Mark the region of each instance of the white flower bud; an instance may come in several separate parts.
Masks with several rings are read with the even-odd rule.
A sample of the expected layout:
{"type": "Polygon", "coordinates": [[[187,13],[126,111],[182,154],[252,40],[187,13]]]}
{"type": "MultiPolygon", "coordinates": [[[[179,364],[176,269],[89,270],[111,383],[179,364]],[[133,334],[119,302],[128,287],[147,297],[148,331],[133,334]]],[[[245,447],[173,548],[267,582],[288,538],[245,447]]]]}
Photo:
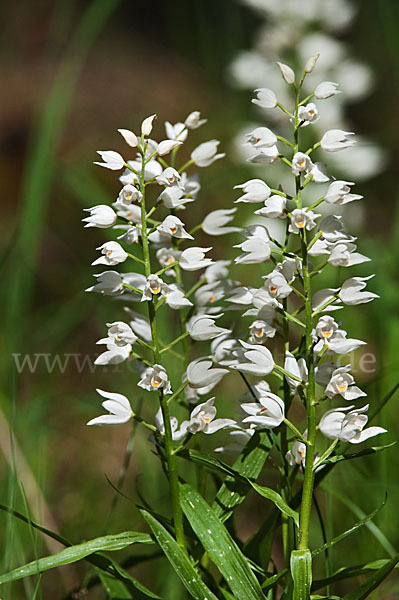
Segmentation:
{"type": "Polygon", "coordinates": [[[138,143],[138,140],[136,135],[131,131],[127,129],[118,129],[118,131],[122,136],[126,142],[130,147],[136,147],[138,143]]]}
{"type": "Polygon", "coordinates": [[[149,136],[151,133],[153,126],[153,121],[156,117],[156,115],[155,114],[148,117],[142,121],[141,128],[141,134],[145,136],[149,136]]]}
{"type": "Polygon", "coordinates": [[[314,69],[317,61],[320,55],[319,53],[313,56],[308,59],[305,65],[304,72],[307,73],[311,73],[314,69]]]}
{"type": "Polygon", "coordinates": [[[293,84],[295,81],[295,74],[291,67],[285,64],[278,62],[276,63],[279,67],[283,77],[287,84],[293,84]]]}

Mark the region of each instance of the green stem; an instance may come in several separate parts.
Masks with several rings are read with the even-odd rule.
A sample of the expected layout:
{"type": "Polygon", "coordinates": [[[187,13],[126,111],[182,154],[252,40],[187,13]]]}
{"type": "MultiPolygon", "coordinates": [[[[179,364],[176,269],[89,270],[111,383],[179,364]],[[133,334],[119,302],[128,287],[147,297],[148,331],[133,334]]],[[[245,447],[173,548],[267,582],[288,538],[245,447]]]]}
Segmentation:
{"type": "Polygon", "coordinates": [[[183,333],[166,346],[160,350],[160,354],[161,354],[166,351],[167,351],[178,343],[186,338],[189,334],[189,333],[190,332],[186,331],[183,333]]]}
{"type": "Polygon", "coordinates": [[[303,435],[296,427],[296,426],[291,423],[288,419],[284,418],[284,422],[287,426],[295,435],[300,440],[307,445],[308,443],[308,441],[303,435]]]}
{"type": "Polygon", "coordinates": [[[307,428],[308,432],[304,479],[300,512],[299,541],[299,549],[304,550],[308,548],[309,542],[309,528],[311,512],[314,480],[314,469],[313,469],[315,453],[316,425],[315,400],[315,386],[314,357],[312,335],[312,306],[311,283],[309,271],[308,258],[306,239],[306,232],[303,231],[301,235],[301,244],[303,263],[302,262],[304,289],[306,298],[305,305],[306,327],[305,331],[306,349],[306,359],[308,371],[308,384],[306,392],[307,428]]]}
{"type": "MultiPolygon", "coordinates": [[[[168,402],[161,389],[159,392],[159,398],[164,426],[164,437],[166,461],[167,463],[172,506],[175,532],[177,542],[182,549],[186,552],[186,548],[183,524],[183,516],[180,504],[179,491],[179,482],[177,468],[176,458],[173,452],[173,443],[168,402]]],[[[142,194],[141,207],[143,253],[145,264],[145,274],[147,278],[151,273],[151,266],[147,226],[145,196],[144,169],[145,165],[143,152],[142,159],[142,167],[140,179],[140,190],[142,194]]],[[[153,358],[155,363],[160,363],[160,346],[157,327],[155,309],[153,299],[147,303],[153,346],[153,358]]]]}
{"type": "Polygon", "coordinates": [[[130,258],[137,262],[141,264],[145,264],[145,262],[141,259],[132,254],[128,253],[127,253],[129,257],[130,258]]]}

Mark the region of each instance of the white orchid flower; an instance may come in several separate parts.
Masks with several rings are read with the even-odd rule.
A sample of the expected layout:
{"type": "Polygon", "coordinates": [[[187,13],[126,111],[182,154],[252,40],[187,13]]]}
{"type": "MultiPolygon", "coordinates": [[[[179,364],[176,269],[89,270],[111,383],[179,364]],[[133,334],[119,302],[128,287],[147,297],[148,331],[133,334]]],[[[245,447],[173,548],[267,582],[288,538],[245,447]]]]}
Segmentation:
{"type": "Polygon", "coordinates": [[[173,186],[179,183],[181,179],[181,175],[179,174],[177,170],[172,167],[166,167],[161,174],[156,177],[156,182],[160,185],[173,186]]]}
{"type": "Polygon", "coordinates": [[[275,268],[274,271],[283,275],[288,282],[293,282],[295,278],[296,273],[299,273],[302,277],[302,266],[301,261],[295,258],[286,257],[282,262],[278,263],[275,268]]]}
{"type": "Polygon", "coordinates": [[[302,127],[306,126],[318,120],[319,119],[319,115],[317,107],[314,103],[309,103],[306,105],[300,106],[298,110],[298,118],[301,123],[302,127]]]}
{"type": "Polygon", "coordinates": [[[275,270],[268,275],[262,277],[264,280],[264,285],[268,294],[272,299],[279,298],[286,298],[292,293],[292,289],[287,282],[283,274],[275,270]]]}
{"type": "Polygon", "coordinates": [[[157,228],[158,232],[169,235],[176,238],[185,239],[194,239],[184,228],[184,223],[177,217],[169,214],[157,228]]]}
{"type": "Polygon", "coordinates": [[[324,197],[325,201],[331,204],[343,205],[356,200],[363,198],[363,196],[356,194],[352,194],[350,186],[354,185],[355,183],[341,180],[336,180],[331,183],[324,197]]]}
{"type": "Polygon", "coordinates": [[[207,119],[201,119],[201,115],[199,111],[193,111],[186,118],[184,123],[187,128],[191,130],[199,128],[201,126],[207,122],[207,119]]]}
{"type": "Polygon", "coordinates": [[[324,340],[329,340],[335,333],[338,329],[338,325],[335,320],[331,316],[327,315],[323,315],[319,320],[317,324],[316,323],[315,333],[318,337],[324,340]]]}
{"type": "MultiPolygon", "coordinates": [[[[343,330],[337,329],[329,340],[324,340],[324,344],[328,347],[327,353],[346,354],[352,352],[362,346],[367,344],[363,341],[358,339],[351,338],[347,338],[347,332],[343,330]]],[[[321,345],[316,344],[315,349],[316,352],[320,351],[323,347],[323,343],[319,344],[321,345]]]]}
{"type": "Polygon", "coordinates": [[[275,93],[271,89],[265,88],[259,88],[255,90],[257,98],[251,100],[251,102],[263,108],[273,108],[277,106],[277,99],[275,93]]]}
{"type": "Polygon", "coordinates": [[[107,350],[98,356],[94,362],[94,365],[99,366],[103,366],[111,364],[113,365],[122,363],[128,359],[132,348],[130,344],[122,346],[117,345],[111,342],[105,342],[105,340],[99,340],[96,344],[101,344],[106,343],[107,347],[107,350]]]}
{"type": "Polygon", "coordinates": [[[136,226],[121,225],[119,226],[115,226],[114,229],[126,229],[125,233],[117,237],[117,239],[123,241],[126,245],[131,245],[135,243],[138,243],[142,233],[140,228],[136,226]]]}
{"type": "Polygon", "coordinates": [[[105,295],[116,295],[122,293],[124,290],[123,285],[123,281],[122,277],[118,272],[114,271],[106,271],[102,273],[94,275],[98,280],[97,284],[91,286],[84,291],[89,292],[94,292],[101,293],[105,295]]]}
{"type": "MultiPolygon", "coordinates": [[[[170,417],[170,422],[172,434],[172,441],[180,441],[186,436],[187,432],[188,421],[183,421],[180,427],[177,418],[173,416],[170,417]]],[[[155,416],[155,424],[157,428],[161,435],[165,435],[165,429],[163,415],[160,407],[155,416]]]]}
{"type": "Polygon", "coordinates": [[[167,121],[165,123],[165,129],[167,137],[171,140],[178,140],[183,142],[187,139],[188,133],[187,128],[185,124],[180,122],[173,124],[167,121]]]}
{"type": "Polygon", "coordinates": [[[141,301],[148,301],[152,299],[156,295],[161,294],[163,297],[171,291],[169,286],[157,275],[151,274],[146,280],[141,301]]]}
{"type": "Polygon", "coordinates": [[[325,390],[325,394],[330,398],[332,398],[336,395],[341,395],[346,400],[351,401],[368,395],[355,385],[354,386],[355,381],[352,375],[348,374],[351,368],[351,364],[346,366],[340,367],[333,371],[329,382],[325,390]]]}
{"type": "Polygon", "coordinates": [[[250,335],[248,340],[250,344],[262,344],[268,338],[273,338],[277,330],[264,320],[256,320],[249,326],[249,331],[250,335]]]}
{"type": "Polygon", "coordinates": [[[154,364],[153,367],[149,367],[142,373],[142,378],[137,385],[143,389],[150,391],[156,391],[162,389],[164,394],[171,394],[172,392],[170,382],[168,376],[164,367],[158,364],[154,364]]]}
{"type": "Polygon", "coordinates": [[[160,156],[164,156],[168,154],[174,149],[181,145],[183,142],[176,140],[172,140],[168,139],[162,141],[158,144],[157,153],[160,156]]]}
{"type": "Polygon", "coordinates": [[[249,203],[256,203],[266,201],[269,197],[271,192],[269,187],[263,180],[259,179],[251,179],[242,184],[234,186],[234,189],[242,189],[244,193],[241,197],[234,201],[239,204],[240,202],[249,203]]]}
{"type": "Polygon", "coordinates": [[[86,223],[83,227],[88,227],[107,228],[112,226],[116,223],[117,216],[114,211],[110,206],[106,205],[99,205],[83,210],[90,213],[90,215],[81,220],[86,223]]]}
{"type": "Polygon", "coordinates": [[[97,259],[91,263],[93,266],[99,264],[103,264],[111,266],[124,262],[129,256],[118,242],[111,241],[105,243],[96,249],[101,251],[102,256],[97,259]]]}
{"type": "Polygon", "coordinates": [[[221,314],[216,316],[211,317],[207,315],[202,315],[194,317],[190,320],[187,330],[188,330],[191,338],[198,341],[208,340],[213,339],[221,335],[231,333],[231,330],[216,326],[215,321],[214,320],[224,315],[221,314]]]}
{"type": "Polygon", "coordinates": [[[113,203],[115,207],[117,204],[117,209],[120,205],[129,206],[133,202],[137,202],[141,200],[142,196],[141,192],[134,186],[130,184],[126,184],[119,193],[116,203],[113,203]]]}
{"type": "Polygon", "coordinates": [[[179,259],[180,268],[186,271],[195,271],[204,268],[206,268],[213,264],[213,260],[209,258],[205,258],[205,254],[213,248],[211,247],[206,248],[196,247],[191,247],[181,252],[179,259]]]}
{"type": "MultiPolygon", "coordinates": [[[[167,267],[173,263],[178,261],[181,255],[181,252],[170,247],[163,247],[158,249],[156,253],[156,257],[162,267],[167,267]]],[[[173,269],[169,269],[166,274],[175,276],[175,273],[173,269]]]]}
{"type": "Polygon", "coordinates": [[[221,335],[212,340],[211,345],[211,353],[213,361],[219,365],[227,367],[234,363],[231,353],[232,349],[236,347],[237,343],[234,338],[230,338],[226,335],[221,335]]]}
{"type": "Polygon", "coordinates": [[[216,413],[216,409],[214,406],[214,402],[215,398],[212,398],[207,401],[197,406],[190,414],[190,420],[187,429],[190,433],[194,434],[198,432],[202,432],[206,434],[211,434],[222,429],[236,426],[236,422],[231,419],[215,419],[216,413]]]}
{"type": "Polygon", "coordinates": [[[217,140],[211,140],[201,144],[195,148],[191,154],[191,160],[199,167],[206,167],[210,165],[217,160],[225,157],[225,153],[221,153],[217,154],[217,148],[220,142],[217,140]]]}
{"type": "Polygon", "coordinates": [[[334,409],[327,411],[321,419],[319,426],[321,433],[330,439],[338,439],[343,441],[357,444],[377,435],[388,432],[383,427],[371,427],[364,429],[368,419],[366,413],[370,405],[366,405],[360,409],[350,410],[355,407],[352,406],[334,409]]]}
{"type": "Polygon", "coordinates": [[[293,444],[290,450],[287,452],[285,457],[288,463],[292,466],[296,465],[300,465],[304,468],[305,467],[306,453],[306,443],[296,440],[293,444]]]}
{"type": "Polygon", "coordinates": [[[297,176],[311,168],[312,164],[310,157],[306,154],[302,152],[296,152],[292,159],[292,173],[297,176]]]}
{"type": "Polygon", "coordinates": [[[184,191],[178,185],[174,185],[164,189],[162,193],[160,194],[159,199],[166,208],[174,209],[175,208],[182,208],[185,204],[195,201],[191,198],[184,198],[184,191]]]}
{"type": "Polygon", "coordinates": [[[217,236],[241,231],[241,228],[235,227],[225,227],[226,224],[233,220],[233,216],[237,209],[233,208],[231,209],[220,209],[213,211],[207,215],[203,221],[202,226],[203,231],[209,235],[217,236]]]}
{"type": "Polygon", "coordinates": [[[278,426],[283,422],[285,415],[285,407],[284,403],[279,396],[270,392],[265,392],[259,397],[258,402],[246,403],[242,403],[241,406],[244,412],[251,416],[243,418],[243,423],[248,423],[256,427],[264,429],[270,429],[278,426]]]}
{"type": "Polygon", "coordinates": [[[97,417],[89,421],[86,425],[109,425],[122,424],[128,422],[133,415],[132,409],[128,400],[124,395],[116,393],[106,392],[100,389],[96,389],[97,393],[107,399],[102,404],[103,408],[107,410],[110,414],[97,417]]]}
{"type": "Polygon", "coordinates": [[[277,145],[274,145],[268,148],[261,148],[258,153],[248,158],[247,161],[256,164],[265,164],[270,165],[277,161],[280,155],[277,145]]]}
{"type": "Polygon", "coordinates": [[[269,128],[265,127],[257,127],[251,132],[246,135],[247,142],[255,148],[269,148],[277,144],[277,137],[269,128]]]}
{"type": "Polygon", "coordinates": [[[99,162],[95,161],[94,164],[107,168],[111,170],[119,170],[123,168],[125,163],[124,158],[118,153],[114,151],[97,151],[101,158],[104,162],[99,162]]]}
{"type": "MultiPolygon", "coordinates": [[[[312,297],[312,307],[313,311],[318,311],[328,302],[335,298],[340,288],[327,288],[317,291],[312,297]]],[[[327,307],[324,310],[328,311],[335,310],[342,308],[342,307],[332,304],[327,307]]]]}
{"type": "Polygon", "coordinates": [[[222,280],[227,278],[229,274],[229,267],[231,264],[231,260],[220,260],[214,262],[211,266],[207,267],[206,271],[205,271],[204,275],[209,283],[211,283],[222,280]]]}
{"type": "Polygon", "coordinates": [[[123,308],[132,320],[129,323],[129,324],[134,333],[141,339],[149,343],[153,342],[152,341],[152,337],[150,324],[148,319],[142,315],[134,311],[127,307],[123,308]]]}
{"type": "Polygon", "coordinates": [[[354,277],[347,280],[343,284],[339,293],[339,297],[345,305],[355,305],[369,302],[379,297],[376,293],[361,291],[366,287],[367,283],[365,283],[375,275],[373,275],[366,277],[354,277]]]}
{"type": "Polygon", "coordinates": [[[323,184],[329,181],[330,179],[326,171],[326,167],[324,163],[320,162],[316,162],[311,164],[310,168],[306,172],[306,177],[312,176],[313,183],[319,184],[323,184]]]}
{"type": "Polygon", "coordinates": [[[271,352],[263,346],[249,344],[239,339],[242,348],[237,348],[233,353],[236,359],[236,364],[232,365],[232,368],[238,370],[256,375],[262,376],[271,373],[274,367],[274,361],[271,352]]]}
{"type": "Polygon", "coordinates": [[[248,227],[249,238],[242,243],[234,246],[234,248],[238,248],[242,250],[243,254],[233,260],[237,264],[255,264],[264,262],[270,258],[271,251],[270,246],[269,237],[266,229],[262,226],[248,227]]]}
{"type": "Polygon", "coordinates": [[[355,134],[352,132],[346,132],[342,130],[338,129],[333,129],[326,132],[323,136],[321,140],[321,148],[329,152],[334,152],[348,148],[354,145],[356,142],[349,137],[355,134]]]}
{"type": "Polygon", "coordinates": [[[320,216],[320,215],[313,212],[313,211],[301,209],[294,209],[291,214],[291,222],[289,226],[289,232],[297,234],[303,229],[310,230],[314,228],[316,224],[315,219],[320,216]]]}
{"type": "MultiPolygon", "coordinates": [[[[284,369],[289,373],[300,379],[305,383],[308,378],[308,371],[305,359],[301,357],[297,360],[292,353],[287,351],[285,356],[284,369]]],[[[288,375],[285,375],[285,378],[290,387],[291,390],[294,394],[300,383],[300,382],[293,378],[288,375]]]]}
{"type": "Polygon", "coordinates": [[[265,202],[265,206],[255,212],[255,214],[265,217],[270,218],[286,218],[285,210],[287,199],[279,195],[271,195],[265,202]]]}
{"type": "Polygon", "coordinates": [[[212,361],[205,357],[191,361],[187,368],[187,378],[192,388],[202,388],[208,386],[215,386],[229,371],[223,368],[213,368],[213,364],[212,361]]]}
{"type": "Polygon", "coordinates": [[[119,347],[123,347],[129,344],[134,344],[137,340],[137,336],[133,332],[132,328],[126,323],[122,321],[118,321],[111,323],[107,323],[108,331],[108,337],[100,339],[96,344],[106,344],[111,343],[119,347]]]}
{"type": "Polygon", "coordinates": [[[165,302],[172,310],[177,310],[188,307],[192,305],[191,301],[184,296],[184,292],[175,286],[175,284],[171,284],[169,287],[169,291],[165,294],[165,302]]]}
{"type": "Polygon", "coordinates": [[[354,243],[347,241],[342,240],[338,242],[332,247],[330,256],[328,260],[329,263],[334,266],[341,266],[348,267],[370,261],[371,259],[364,255],[355,251],[357,247],[354,243]]]}
{"type": "Polygon", "coordinates": [[[317,85],[314,93],[317,99],[327,99],[334,95],[342,93],[341,90],[338,90],[338,84],[330,81],[324,81],[317,85]]]}

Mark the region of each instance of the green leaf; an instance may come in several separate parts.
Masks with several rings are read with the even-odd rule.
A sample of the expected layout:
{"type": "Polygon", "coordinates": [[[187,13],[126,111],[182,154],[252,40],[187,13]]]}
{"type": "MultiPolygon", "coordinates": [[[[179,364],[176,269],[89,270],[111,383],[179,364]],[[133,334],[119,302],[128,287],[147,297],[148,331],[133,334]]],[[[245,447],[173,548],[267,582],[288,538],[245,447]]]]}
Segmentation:
{"type": "Polygon", "coordinates": [[[241,600],[264,600],[264,596],[260,587],[259,583],[251,569],[248,562],[227,530],[206,501],[188,484],[183,484],[181,488],[181,504],[186,517],[208,555],[222,574],[234,595],[241,600]]]}
{"type": "Polygon", "coordinates": [[[310,592],[312,580],[312,558],[310,550],[306,549],[307,550],[294,550],[291,552],[290,563],[290,570],[294,585],[293,600],[308,600],[310,592]]]}
{"type": "Polygon", "coordinates": [[[399,561],[399,553],[390,560],[376,572],[371,574],[369,578],[362,585],[352,592],[344,596],[343,600],[364,600],[368,598],[370,593],[379,586],[382,581],[386,578],[395,566],[399,561]]]}
{"type": "Polygon", "coordinates": [[[374,561],[361,565],[356,565],[348,567],[343,567],[334,572],[333,574],[325,578],[313,581],[312,586],[312,591],[316,591],[330,584],[346,579],[352,578],[361,575],[367,574],[371,571],[378,570],[387,564],[391,560],[387,559],[382,559],[374,561]]]}
{"type": "MultiPolygon", "coordinates": [[[[259,475],[262,469],[270,451],[270,447],[267,443],[267,433],[256,431],[235,462],[233,466],[233,470],[240,475],[248,479],[256,479],[259,475]]],[[[212,507],[215,513],[223,522],[232,515],[233,509],[241,503],[245,498],[248,491],[248,483],[245,481],[240,481],[235,477],[228,476],[223,484],[217,493],[212,507]]]]}
{"type": "Polygon", "coordinates": [[[53,555],[38,559],[1,576],[0,577],[0,584],[21,579],[27,576],[31,575],[80,560],[90,555],[102,550],[113,551],[119,550],[136,543],[154,543],[148,534],[133,532],[123,532],[123,533],[100,537],[77,545],[71,546],[53,555]]]}
{"type": "Polygon", "coordinates": [[[337,596],[327,596],[315,595],[311,595],[310,598],[310,600],[342,600],[342,598],[337,596]]]}
{"type": "Polygon", "coordinates": [[[371,513],[364,518],[359,521],[348,530],[334,538],[329,542],[318,548],[312,551],[312,556],[315,556],[320,553],[324,551],[348,536],[367,523],[375,517],[378,512],[382,509],[386,502],[387,496],[386,494],[384,501],[381,506],[376,509],[371,513]]]}
{"type": "Polygon", "coordinates": [[[258,476],[263,466],[270,449],[265,444],[265,437],[263,439],[259,446],[260,439],[253,440],[255,446],[250,448],[246,458],[239,457],[235,463],[234,467],[230,467],[215,457],[211,457],[203,453],[196,450],[184,450],[179,453],[180,456],[209,468],[212,470],[221,471],[228,474],[225,482],[219,491],[212,506],[216,515],[224,521],[231,515],[233,507],[237,506],[245,498],[249,485],[262,496],[272,501],[279,510],[294,520],[297,526],[299,525],[299,516],[297,512],[290,508],[279,494],[271,489],[257,484],[248,478],[258,476]]]}
{"type": "Polygon", "coordinates": [[[326,464],[334,464],[339,462],[353,459],[358,458],[375,453],[376,453],[396,445],[396,441],[386,445],[367,448],[356,453],[345,454],[335,455],[328,458],[322,463],[326,464]]]}
{"type": "Polygon", "coordinates": [[[103,572],[99,569],[97,569],[97,573],[100,580],[105,590],[109,596],[111,600],[133,600],[133,597],[131,593],[127,588],[124,582],[105,572],[103,572]]]}
{"type": "Polygon", "coordinates": [[[192,597],[196,600],[218,600],[202,580],[187,556],[167,530],[149,513],[142,509],[141,512],[151,529],[158,543],[164,552],[183,584],[187,589],[192,597]]]}
{"type": "Polygon", "coordinates": [[[268,499],[273,502],[278,509],[284,514],[289,517],[293,519],[297,527],[299,527],[299,514],[294,510],[288,506],[288,505],[278,493],[271,489],[257,484],[252,482],[250,483],[254,490],[258,492],[262,496],[268,499]]]}

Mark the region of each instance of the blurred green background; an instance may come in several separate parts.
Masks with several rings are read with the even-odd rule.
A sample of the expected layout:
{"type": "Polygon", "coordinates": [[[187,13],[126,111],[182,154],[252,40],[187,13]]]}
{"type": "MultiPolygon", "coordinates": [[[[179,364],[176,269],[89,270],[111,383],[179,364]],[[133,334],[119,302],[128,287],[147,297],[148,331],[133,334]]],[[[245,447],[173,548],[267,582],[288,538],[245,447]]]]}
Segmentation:
{"type": "MultiPolygon", "coordinates": [[[[137,393],[129,369],[77,368],[73,356],[64,368],[47,369],[42,358],[32,374],[27,368],[18,374],[12,354],[61,354],[96,355],[95,341],[104,334],[103,324],[121,315],[118,303],[82,292],[92,281],[90,264],[96,256],[94,248],[105,240],[101,231],[82,229],[82,207],[112,202],[120,188],[116,178],[92,165],[96,149],[125,149],[116,129],[120,127],[135,129],[146,115],[158,113],[155,135],[162,140],[162,121],[180,121],[197,108],[210,122],[191,137],[193,145],[217,137],[228,157],[202,173],[202,188],[195,214],[186,215],[190,226],[212,207],[230,208],[235,197],[231,187],[249,178],[250,169],[233,161],[233,138],[245,122],[256,119],[250,93],[230,87],[227,70],[239,50],[250,47],[260,22],[257,13],[233,0],[127,2],[123,0],[43,0],[14,2],[3,0],[0,10],[3,33],[1,40],[0,132],[2,217],[0,221],[1,321],[0,503],[14,507],[75,542],[113,531],[144,528],[135,505],[121,497],[111,518],[107,519],[115,493],[104,475],[117,483],[129,437],[129,428],[86,430],[85,421],[100,413],[96,387],[133,396],[137,393]]],[[[355,192],[363,194],[366,216],[358,249],[374,259],[372,289],[382,296],[377,302],[347,311],[345,322],[351,336],[366,339],[377,358],[377,371],[370,376],[359,373],[358,382],[369,391],[370,400],[381,398],[399,381],[398,259],[399,247],[397,167],[398,127],[399,6],[396,0],[364,1],[358,3],[358,16],[343,36],[352,54],[372,67],[376,87],[362,102],[348,107],[354,130],[375,140],[386,152],[385,168],[378,176],[358,186],[355,192]]],[[[319,499],[330,518],[329,535],[337,534],[377,506],[388,491],[388,503],[375,520],[377,529],[364,529],[344,543],[333,557],[333,567],[387,557],[398,544],[399,467],[398,450],[394,447],[375,456],[347,463],[325,481],[330,493],[319,492],[319,499]]],[[[124,489],[137,502],[154,501],[160,511],[169,498],[165,481],[143,433],[138,431],[124,489]]],[[[0,513],[1,572],[59,548],[4,513],[0,513]]],[[[80,564],[44,575],[37,598],[61,598],[81,582],[87,567],[80,564]]],[[[163,561],[157,560],[148,566],[140,564],[132,571],[168,599],[186,597],[163,561]]],[[[258,513],[269,509],[251,496],[239,512],[238,527],[244,540],[259,527],[258,513]]],[[[396,440],[398,429],[397,396],[393,397],[377,423],[390,429],[383,443],[396,440]]],[[[33,598],[37,580],[11,585],[0,592],[2,599],[33,598]]],[[[383,588],[370,597],[391,600],[399,595],[398,576],[392,575],[383,588]]],[[[214,244],[219,259],[226,256],[222,238],[214,244]]],[[[104,597],[95,588],[88,597],[104,597]]],[[[144,406],[151,419],[155,407],[144,406]]],[[[320,543],[320,534],[315,528],[314,540],[320,543]]]]}

